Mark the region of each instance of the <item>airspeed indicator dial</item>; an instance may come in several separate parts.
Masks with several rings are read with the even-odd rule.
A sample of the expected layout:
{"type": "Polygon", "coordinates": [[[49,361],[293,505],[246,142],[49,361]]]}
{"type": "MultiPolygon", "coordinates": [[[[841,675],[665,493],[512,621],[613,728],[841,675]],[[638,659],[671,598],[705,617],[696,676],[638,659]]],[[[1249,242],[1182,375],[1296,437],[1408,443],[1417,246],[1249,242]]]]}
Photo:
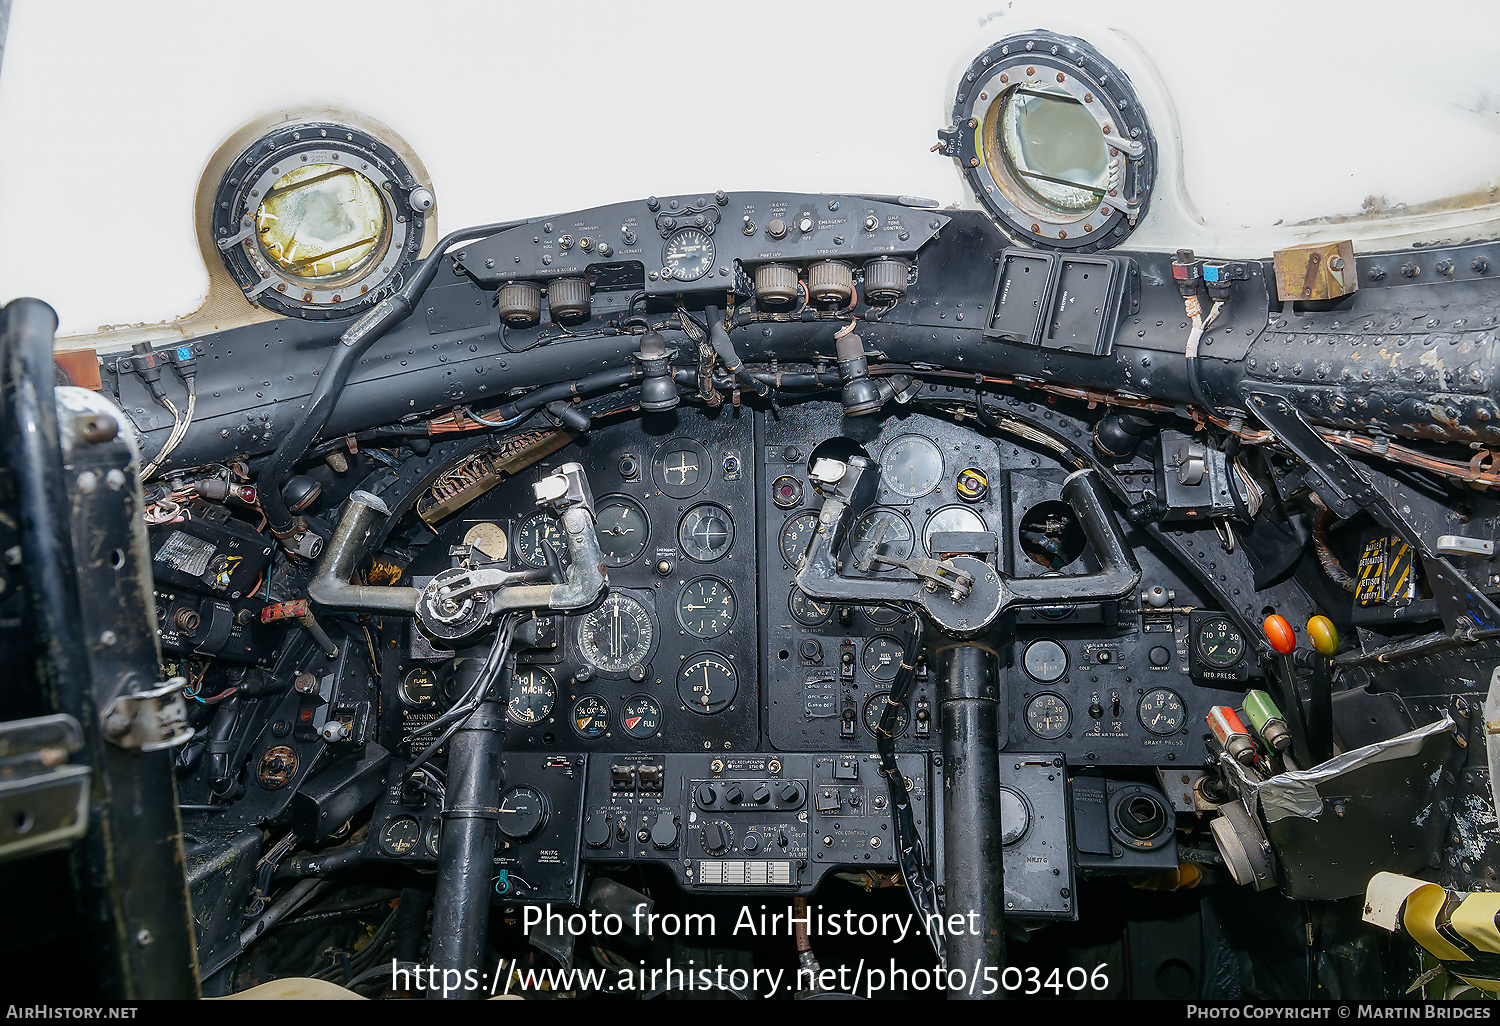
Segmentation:
{"type": "Polygon", "coordinates": [[[554,550],[562,563],[567,563],[566,547],[560,522],[548,511],[538,510],[523,521],[517,531],[516,550],[521,561],[532,568],[542,568],[547,565],[543,545],[548,545],[554,550]]]}

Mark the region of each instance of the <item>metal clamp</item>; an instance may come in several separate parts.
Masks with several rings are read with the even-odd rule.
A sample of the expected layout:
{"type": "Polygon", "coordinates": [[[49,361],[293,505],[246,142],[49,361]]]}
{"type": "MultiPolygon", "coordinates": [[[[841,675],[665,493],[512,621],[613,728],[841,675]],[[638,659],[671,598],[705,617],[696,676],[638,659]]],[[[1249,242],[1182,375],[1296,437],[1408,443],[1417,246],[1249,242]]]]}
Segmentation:
{"type": "Polygon", "coordinates": [[[0,861],[63,846],[85,835],[91,774],[89,766],[68,764],[68,755],[83,746],[82,729],[73,717],[63,714],[0,723],[0,861]]]}
{"type": "Polygon", "coordinates": [[[195,732],[187,723],[187,706],[181,691],[188,685],[186,679],[180,676],[171,678],[163,684],[147,691],[118,696],[112,701],[102,717],[102,729],[105,737],[112,743],[122,748],[150,752],[174,747],[190,739],[195,732]]]}

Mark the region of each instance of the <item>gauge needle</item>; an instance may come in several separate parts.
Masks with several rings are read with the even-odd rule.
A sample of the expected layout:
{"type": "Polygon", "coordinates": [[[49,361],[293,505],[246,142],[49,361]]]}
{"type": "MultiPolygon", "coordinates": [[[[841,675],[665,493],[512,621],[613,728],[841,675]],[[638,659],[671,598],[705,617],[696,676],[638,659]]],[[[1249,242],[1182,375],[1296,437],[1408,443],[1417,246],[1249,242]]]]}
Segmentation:
{"type": "Polygon", "coordinates": [[[616,655],[620,653],[622,642],[622,630],[620,619],[619,605],[615,604],[613,611],[613,626],[611,639],[612,645],[611,650],[611,654],[616,655]]]}

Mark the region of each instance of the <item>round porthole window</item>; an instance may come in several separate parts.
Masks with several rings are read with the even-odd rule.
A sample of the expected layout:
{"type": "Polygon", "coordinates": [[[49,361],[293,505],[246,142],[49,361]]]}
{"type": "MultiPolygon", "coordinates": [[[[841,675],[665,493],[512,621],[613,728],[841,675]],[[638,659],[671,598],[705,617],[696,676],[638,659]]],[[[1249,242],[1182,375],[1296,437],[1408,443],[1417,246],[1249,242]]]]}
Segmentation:
{"type": "Polygon", "coordinates": [[[954,101],[952,126],[940,134],[944,152],[956,158],[979,199],[1011,237],[1026,245],[1086,251],[1112,247],[1125,239],[1145,213],[1155,172],[1155,143],[1143,111],[1125,75],[1081,40],[1042,31],[1004,39],[983,52],[966,71],[954,101]]]}
{"type": "Polygon", "coordinates": [[[215,197],[213,225],[217,243],[226,265],[251,302],[304,319],[328,319],[347,316],[372,304],[404,280],[404,271],[420,252],[426,212],[433,204],[431,191],[415,180],[395,151],[366,132],[339,124],[286,125],[252,144],[228,167],[215,197]]]}

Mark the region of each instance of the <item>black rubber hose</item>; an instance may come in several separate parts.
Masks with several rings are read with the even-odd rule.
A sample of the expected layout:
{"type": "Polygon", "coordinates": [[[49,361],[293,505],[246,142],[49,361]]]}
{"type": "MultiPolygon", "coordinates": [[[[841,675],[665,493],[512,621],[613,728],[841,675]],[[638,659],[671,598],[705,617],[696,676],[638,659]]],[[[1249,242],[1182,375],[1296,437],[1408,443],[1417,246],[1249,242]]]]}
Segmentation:
{"type": "Polygon", "coordinates": [[[634,364],[626,367],[614,368],[590,374],[576,380],[539,387],[512,401],[486,411],[486,418],[507,421],[555,401],[566,400],[589,393],[620,388],[642,379],[643,371],[639,366],[634,364]]]}
{"type": "Polygon", "coordinates": [[[412,272],[402,290],[383,299],[343,332],[295,426],[278,446],[261,476],[260,501],[272,532],[285,535],[294,529],[296,520],[281,497],[281,488],[328,422],[345,384],[361,356],[393,327],[407,317],[430,284],[452,246],[496,234],[526,222],[515,221],[462,229],[446,236],[412,272]]]}

